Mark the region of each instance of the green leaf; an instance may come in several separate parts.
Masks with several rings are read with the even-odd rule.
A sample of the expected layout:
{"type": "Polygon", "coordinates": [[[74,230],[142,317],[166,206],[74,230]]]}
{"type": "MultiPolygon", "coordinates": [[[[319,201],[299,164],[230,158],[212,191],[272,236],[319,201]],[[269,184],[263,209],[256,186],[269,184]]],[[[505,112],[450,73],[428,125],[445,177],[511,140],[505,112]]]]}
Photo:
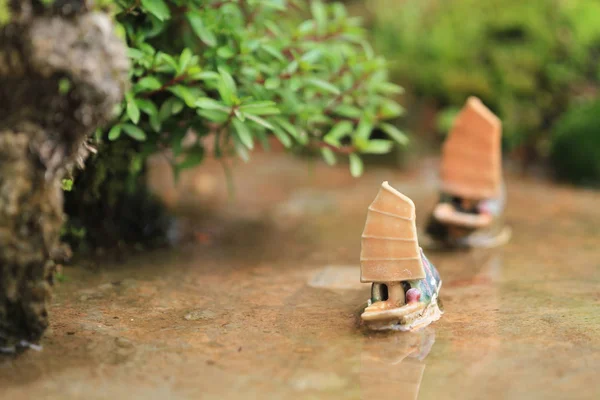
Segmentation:
{"type": "Polygon", "coordinates": [[[63,192],[64,191],[71,191],[73,187],[73,180],[71,179],[62,179],[61,184],[63,192]]]}
{"type": "Polygon", "coordinates": [[[333,151],[329,148],[324,147],[320,149],[321,154],[326,163],[331,166],[336,165],[337,161],[336,157],[333,151]]]}
{"type": "Polygon", "coordinates": [[[340,146],[340,139],[352,133],[353,128],[353,124],[349,121],[341,121],[334,126],[324,137],[324,141],[329,144],[338,147],[340,146]]]}
{"type": "Polygon", "coordinates": [[[237,94],[237,90],[235,82],[232,76],[223,68],[219,68],[219,72],[221,76],[221,79],[218,86],[218,90],[221,97],[225,102],[225,103],[229,105],[233,104],[235,98],[237,94]]]}
{"type": "Polygon", "coordinates": [[[93,135],[93,139],[97,142],[98,142],[102,141],[103,135],[104,132],[102,128],[97,128],[94,133],[93,135]]]}
{"type": "Polygon", "coordinates": [[[138,49],[142,51],[146,54],[150,56],[153,56],[156,52],[156,50],[150,44],[142,42],[143,43],[138,43],[138,49]]]}
{"type": "Polygon", "coordinates": [[[204,71],[197,74],[196,79],[205,80],[216,80],[220,79],[220,75],[217,73],[213,71],[204,71]]]}
{"type": "Polygon", "coordinates": [[[372,59],[374,57],[374,53],[373,48],[371,45],[367,40],[363,39],[359,41],[359,43],[363,49],[363,53],[364,52],[367,59],[368,60],[372,59]]]}
{"type": "Polygon", "coordinates": [[[367,140],[370,136],[373,129],[373,123],[372,123],[370,118],[363,116],[359,122],[354,137],[360,139],[367,140]]]}
{"type": "Polygon", "coordinates": [[[187,68],[192,58],[192,52],[189,48],[185,48],[182,52],[179,59],[179,73],[183,73],[187,68]]]}
{"type": "Polygon", "coordinates": [[[145,10],[153,15],[161,21],[164,21],[165,19],[169,19],[171,15],[168,7],[164,0],[141,0],[141,4],[145,10]]]}
{"type": "Polygon", "coordinates": [[[351,175],[356,178],[356,177],[360,177],[363,173],[363,169],[364,169],[363,163],[361,159],[357,154],[353,153],[349,155],[350,169],[351,175]]]}
{"type": "Polygon", "coordinates": [[[298,61],[294,60],[293,61],[289,63],[283,71],[285,73],[290,74],[294,74],[298,69],[299,65],[298,61]]]}
{"type": "Polygon", "coordinates": [[[172,69],[173,71],[177,71],[178,67],[179,66],[177,62],[171,55],[161,52],[159,52],[156,59],[158,64],[162,64],[166,65],[172,69]]]}
{"type": "Polygon", "coordinates": [[[287,60],[281,51],[270,45],[264,44],[260,46],[262,49],[275,58],[283,62],[287,61],[287,60]]]}
{"type": "Polygon", "coordinates": [[[111,141],[113,141],[119,138],[121,133],[121,125],[117,124],[118,125],[114,125],[110,130],[108,134],[108,139],[111,141]]]}
{"type": "Polygon", "coordinates": [[[198,98],[195,103],[196,107],[208,110],[219,110],[225,112],[230,112],[230,108],[211,98],[208,98],[204,97],[202,98],[198,98]]]}
{"type": "Polygon", "coordinates": [[[186,12],[186,16],[193,30],[200,40],[210,47],[214,47],[217,43],[217,39],[213,33],[206,27],[202,18],[198,12],[194,11],[186,12]]]}
{"type": "Polygon", "coordinates": [[[242,122],[238,119],[233,119],[233,124],[238,137],[243,144],[249,149],[253,149],[254,145],[252,135],[247,125],[242,122]]]}
{"type": "Polygon", "coordinates": [[[134,125],[130,124],[124,124],[123,123],[122,128],[127,134],[129,136],[134,139],[139,141],[143,141],[146,139],[146,135],[144,131],[143,131],[138,127],[134,125]]]}
{"type": "Polygon", "coordinates": [[[185,157],[183,161],[182,161],[177,164],[177,168],[181,171],[181,170],[194,167],[198,165],[203,161],[204,155],[204,148],[196,144],[194,147],[186,149],[184,153],[185,157]]]}
{"type": "Polygon", "coordinates": [[[280,126],[288,133],[299,142],[301,143],[302,142],[302,138],[295,126],[288,121],[287,119],[279,117],[274,117],[274,121],[280,126]]]}
{"type": "Polygon", "coordinates": [[[403,114],[404,110],[402,106],[401,106],[396,102],[392,100],[385,100],[381,106],[379,114],[382,118],[387,119],[397,117],[403,114]]]}
{"type": "Polygon", "coordinates": [[[127,48],[127,54],[129,58],[136,60],[138,60],[144,57],[145,55],[143,52],[137,49],[133,48],[127,48]]]}
{"type": "Polygon", "coordinates": [[[226,122],[229,117],[229,114],[221,111],[213,110],[199,109],[196,111],[198,115],[209,120],[213,122],[222,123],[226,122]]]}
{"type": "Polygon", "coordinates": [[[246,117],[251,120],[264,127],[268,129],[273,130],[274,128],[272,124],[271,124],[267,121],[255,115],[249,114],[247,114],[246,117]]]}
{"type": "Polygon", "coordinates": [[[246,163],[248,162],[250,158],[248,150],[246,146],[242,144],[238,136],[234,136],[234,149],[239,158],[243,160],[242,161],[246,163]]]}
{"type": "Polygon", "coordinates": [[[151,76],[147,76],[139,80],[136,84],[136,90],[137,92],[146,91],[151,91],[159,89],[162,85],[162,83],[155,77],[151,76]]]}
{"type": "Polygon", "coordinates": [[[72,85],[71,81],[67,78],[61,78],[59,81],[59,92],[61,95],[65,95],[66,94],[71,90],[72,86],[72,85]]]}
{"type": "Polygon", "coordinates": [[[325,6],[322,2],[317,0],[313,0],[311,3],[311,12],[319,30],[322,33],[326,31],[327,25],[327,12],[325,6]]]}
{"type": "Polygon", "coordinates": [[[271,150],[270,149],[270,144],[268,139],[268,135],[262,130],[255,130],[253,133],[260,143],[262,148],[267,151],[271,150]]]}
{"type": "Polygon", "coordinates": [[[307,84],[309,84],[325,91],[333,94],[338,95],[341,93],[340,91],[337,87],[330,83],[321,79],[315,78],[310,78],[306,80],[307,84]]]}
{"type": "Polygon", "coordinates": [[[245,115],[242,111],[237,108],[236,108],[232,111],[234,111],[234,115],[241,121],[245,121],[245,115]]]}
{"type": "MultiPolygon", "coordinates": [[[[170,134],[168,138],[169,140],[170,146],[174,156],[177,157],[182,153],[183,149],[182,141],[185,136],[187,132],[187,129],[175,128],[170,134]]],[[[177,168],[176,171],[177,174],[177,168]]]]}
{"type": "Polygon", "coordinates": [[[151,38],[155,37],[164,32],[164,31],[167,26],[166,22],[162,21],[155,17],[156,16],[151,15],[150,18],[152,26],[152,28],[144,32],[146,38],[151,38]]]}
{"type": "Polygon", "coordinates": [[[275,107],[266,107],[266,108],[251,110],[245,111],[254,115],[268,116],[271,115],[277,115],[281,113],[279,109],[275,107]]]}
{"type": "Polygon", "coordinates": [[[292,146],[292,141],[286,132],[282,129],[277,126],[273,126],[273,133],[284,146],[284,147],[289,148],[292,146]]]}
{"type": "Polygon", "coordinates": [[[303,82],[299,75],[297,75],[291,77],[288,85],[289,89],[295,92],[300,90],[302,88],[303,82]]]}
{"type": "Polygon", "coordinates": [[[149,116],[157,115],[158,114],[158,110],[156,106],[152,101],[145,99],[138,99],[140,98],[134,100],[139,109],[141,110],[149,116]]]}
{"type": "Polygon", "coordinates": [[[376,85],[375,89],[379,92],[383,94],[388,95],[400,94],[404,93],[404,89],[400,86],[392,83],[390,82],[381,82],[376,85]]]}
{"type": "Polygon", "coordinates": [[[136,124],[139,122],[140,116],[140,111],[138,107],[135,102],[136,101],[130,100],[127,101],[127,106],[126,111],[128,116],[133,123],[136,124]]]}
{"type": "Polygon", "coordinates": [[[161,105],[158,116],[160,121],[164,121],[173,115],[175,115],[182,111],[184,107],[184,103],[176,97],[172,97],[168,99],[161,105]]]}
{"type": "Polygon", "coordinates": [[[151,115],[150,116],[149,120],[151,128],[156,132],[159,132],[161,128],[161,123],[158,114],[159,113],[151,115]]]}
{"type": "Polygon", "coordinates": [[[271,77],[267,79],[266,78],[264,85],[265,88],[271,90],[273,90],[279,88],[281,84],[281,79],[277,77],[271,77]]]}
{"type": "Polygon", "coordinates": [[[368,141],[364,147],[360,149],[361,152],[371,154],[384,154],[389,153],[393,146],[393,142],[388,140],[378,139],[373,139],[368,141]]]}
{"type": "Polygon", "coordinates": [[[191,65],[185,72],[188,79],[198,80],[200,77],[202,73],[202,69],[200,66],[196,65],[191,65]]]}
{"type": "Polygon", "coordinates": [[[337,19],[345,19],[347,16],[347,12],[345,7],[344,4],[340,3],[335,3],[334,2],[333,7],[334,14],[337,19]]]}
{"type": "Polygon", "coordinates": [[[278,103],[276,103],[272,101],[254,101],[256,102],[246,103],[239,107],[243,110],[251,110],[257,108],[270,107],[274,107],[278,103]]]}
{"type": "Polygon", "coordinates": [[[217,51],[217,55],[222,58],[224,59],[228,59],[232,58],[235,54],[235,52],[231,47],[227,46],[222,46],[224,47],[220,47],[217,51]]]}
{"type": "Polygon", "coordinates": [[[321,49],[313,49],[304,54],[300,59],[303,62],[311,64],[316,63],[321,57],[322,53],[321,49]]]}
{"type": "Polygon", "coordinates": [[[176,86],[169,87],[168,90],[184,101],[188,107],[194,107],[196,100],[196,98],[192,92],[188,87],[181,85],[174,85],[176,86]]]}
{"type": "Polygon", "coordinates": [[[334,113],[341,116],[349,118],[359,118],[363,112],[357,107],[345,104],[339,106],[334,109],[334,113]]]}
{"type": "Polygon", "coordinates": [[[310,20],[306,20],[300,24],[296,30],[298,35],[300,36],[305,35],[309,33],[313,30],[314,26],[314,21],[310,20]]]}
{"type": "Polygon", "coordinates": [[[280,114],[280,110],[276,107],[276,103],[269,101],[260,101],[262,102],[249,103],[241,106],[240,108],[242,111],[256,115],[273,115],[280,114]]]}
{"type": "Polygon", "coordinates": [[[407,136],[401,131],[393,125],[386,123],[380,123],[378,127],[382,130],[391,138],[397,142],[402,145],[407,145],[409,141],[407,136]]]}

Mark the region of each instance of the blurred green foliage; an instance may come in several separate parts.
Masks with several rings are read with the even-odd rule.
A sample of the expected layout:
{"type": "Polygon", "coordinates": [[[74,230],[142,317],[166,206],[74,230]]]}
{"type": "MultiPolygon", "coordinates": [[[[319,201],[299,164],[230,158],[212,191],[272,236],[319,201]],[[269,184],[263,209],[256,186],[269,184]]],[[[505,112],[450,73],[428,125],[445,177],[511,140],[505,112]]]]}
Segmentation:
{"type": "Polygon", "coordinates": [[[8,0],[0,0],[0,27],[10,21],[10,11],[8,5],[8,0]]]}
{"type": "MultiPolygon", "coordinates": [[[[129,54],[134,66],[131,77],[133,86],[118,112],[120,119],[101,138],[113,141],[124,136],[148,143],[152,150],[170,149],[173,153],[172,163],[177,170],[198,165],[202,160],[205,150],[200,140],[186,149],[180,144],[189,129],[199,136],[216,136],[215,157],[235,155],[247,160],[256,143],[265,143],[269,135],[275,135],[285,147],[312,147],[320,149],[328,162],[334,162],[335,154],[388,153],[395,143],[404,143],[405,136],[393,126],[382,122],[400,115],[403,109],[388,97],[402,90],[388,81],[385,60],[374,55],[358,19],[348,16],[343,4],[286,0],[229,0],[225,1],[173,0],[116,1],[113,11],[129,44],[129,54]],[[371,132],[377,128],[387,132],[389,139],[371,139],[371,132]]],[[[349,158],[351,164],[361,163],[357,154],[349,158]]]]}
{"type": "MultiPolygon", "coordinates": [[[[101,152],[75,180],[73,190],[67,193],[67,210],[73,223],[95,234],[99,240],[128,241],[124,236],[129,226],[113,219],[125,215],[115,210],[143,190],[139,176],[143,174],[146,158],[157,151],[165,152],[176,174],[183,169],[200,165],[207,151],[202,138],[211,136],[214,144],[213,155],[216,159],[234,156],[246,161],[257,144],[267,148],[269,137],[274,136],[290,151],[309,149],[332,165],[342,158],[348,161],[352,175],[357,176],[364,170],[360,154],[380,154],[390,152],[396,144],[406,144],[406,136],[393,125],[384,121],[400,116],[404,109],[392,98],[403,90],[387,80],[387,62],[374,54],[359,19],[349,16],[344,5],[318,1],[276,0],[104,0],[96,3],[97,7],[112,14],[118,25],[118,33],[126,40],[133,67],[131,71],[131,89],[116,112],[117,121],[105,130],[98,131],[96,137],[101,152]],[[84,215],[91,209],[100,210],[93,216],[103,222],[92,227],[93,220],[84,215]],[[196,135],[193,143],[181,143],[190,131],[196,135]],[[372,137],[372,131],[383,132],[385,136],[372,137]]],[[[147,220],[136,209],[136,221],[147,220]]],[[[149,207],[153,219],[155,208],[149,207]]]]}
{"type": "MultiPolygon", "coordinates": [[[[440,107],[454,109],[462,106],[468,95],[476,95],[503,119],[505,143],[511,150],[521,146],[531,147],[540,152],[547,147],[552,125],[574,99],[596,90],[600,76],[600,2],[593,0],[405,0],[401,1],[374,0],[367,3],[375,17],[374,35],[378,46],[391,61],[395,75],[405,80],[417,96],[435,99],[440,107]]],[[[447,126],[448,112],[440,126],[447,126]]]]}
{"type": "Polygon", "coordinates": [[[600,101],[596,101],[582,106],[574,107],[560,119],[553,130],[551,151],[550,156],[555,173],[559,179],[586,185],[600,185],[600,101]]]}

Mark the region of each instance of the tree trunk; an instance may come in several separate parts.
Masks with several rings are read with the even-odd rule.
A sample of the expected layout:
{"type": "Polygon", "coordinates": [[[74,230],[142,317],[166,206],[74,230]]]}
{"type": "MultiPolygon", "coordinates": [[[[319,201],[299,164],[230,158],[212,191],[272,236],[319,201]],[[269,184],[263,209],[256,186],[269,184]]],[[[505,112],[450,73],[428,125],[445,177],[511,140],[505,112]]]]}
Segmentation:
{"type": "Polygon", "coordinates": [[[76,165],[82,166],[90,147],[87,142],[93,131],[110,119],[114,105],[121,101],[127,87],[129,66],[124,43],[113,35],[111,22],[105,15],[90,12],[85,0],[56,0],[46,7],[40,0],[10,0],[11,21],[0,29],[0,350],[14,350],[39,340],[48,324],[47,303],[51,292],[53,259],[59,248],[59,234],[63,221],[61,181],[65,174],[76,165]]]}

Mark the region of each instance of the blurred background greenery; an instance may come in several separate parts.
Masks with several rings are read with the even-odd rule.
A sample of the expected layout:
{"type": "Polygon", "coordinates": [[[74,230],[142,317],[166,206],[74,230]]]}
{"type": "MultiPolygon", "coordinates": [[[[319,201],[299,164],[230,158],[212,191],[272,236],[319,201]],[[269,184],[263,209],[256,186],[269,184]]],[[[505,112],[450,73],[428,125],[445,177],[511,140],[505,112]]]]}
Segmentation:
{"type": "Polygon", "coordinates": [[[268,147],[269,139],[274,137],[291,152],[323,158],[327,163],[349,162],[352,175],[361,175],[363,158],[369,161],[397,148],[401,155],[416,154],[420,148],[437,152],[455,117],[468,96],[477,96],[503,120],[504,155],[525,171],[531,168],[549,173],[556,180],[589,186],[600,186],[600,104],[597,99],[600,75],[600,2],[596,0],[351,0],[342,1],[258,0],[207,1],[185,0],[101,0],[95,4],[112,15],[128,45],[133,67],[131,76],[132,88],[118,112],[119,120],[96,135],[99,155],[89,161],[87,169],[76,175],[73,190],[66,194],[66,209],[70,219],[63,236],[73,243],[80,243],[83,235],[93,242],[92,247],[164,236],[165,224],[160,207],[148,196],[143,181],[147,156],[167,150],[174,171],[199,165],[208,154],[219,159],[231,156],[246,160],[254,146],[268,147]],[[210,136],[218,138],[213,152],[201,139],[210,136]],[[190,147],[181,145],[190,130],[197,136],[190,147]],[[411,147],[407,151],[404,131],[410,135],[411,147]]]}
{"type": "Polygon", "coordinates": [[[479,96],[503,120],[505,153],[525,167],[542,164],[559,179],[581,184],[596,185],[600,182],[600,131],[596,101],[600,75],[600,2],[593,0],[363,0],[346,1],[353,13],[363,15],[370,29],[375,46],[389,61],[393,79],[408,90],[402,101],[407,109],[407,118],[401,121],[409,130],[425,140],[440,141],[449,128],[455,114],[469,95],[479,96]]]}

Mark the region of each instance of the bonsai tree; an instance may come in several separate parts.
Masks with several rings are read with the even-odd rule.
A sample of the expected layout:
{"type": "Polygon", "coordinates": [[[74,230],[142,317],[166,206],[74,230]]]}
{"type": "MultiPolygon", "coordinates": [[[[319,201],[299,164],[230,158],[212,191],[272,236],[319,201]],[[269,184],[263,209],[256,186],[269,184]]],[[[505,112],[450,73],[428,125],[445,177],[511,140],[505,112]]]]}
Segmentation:
{"type": "Polygon", "coordinates": [[[117,237],[106,236],[105,224],[98,224],[96,219],[118,221],[128,203],[146,219],[156,218],[156,208],[138,203],[147,199],[135,178],[144,172],[144,159],[154,152],[169,149],[175,173],[201,163],[206,151],[200,139],[209,135],[215,139],[214,156],[218,158],[236,156],[246,159],[257,143],[265,143],[272,134],[288,149],[309,148],[317,150],[329,164],[335,163],[338,155],[348,158],[352,175],[362,174],[361,153],[389,153],[395,142],[403,144],[406,137],[386,120],[401,115],[402,108],[389,97],[400,92],[400,88],[387,81],[384,59],[374,56],[357,19],[348,16],[343,5],[281,0],[232,0],[228,1],[140,0],[91,1],[79,0],[0,0],[0,181],[0,350],[22,348],[38,341],[48,324],[47,304],[55,259],[60,255],[59,233],[63,220],[61,187],[68,191],[66,206],[72,223],[66,230],[67,236],[86,232],[118,241],[128,230],[113,230],[117,237]],[[88,141],[92,134],[101,154],[88,160],[88,170],[70,179],[74,165],[82,166],[88,154],[95,151],[88,141]],[[92,11],[95,7],[112,15],[119,37],[127,42],[127,49],[113,33],[110,19],[92,11]],[[182,146],[183,137],[192,130],[198,139],[190,146],[182,146]],[[388,139],[371,138],[374,128],[387,133],[388,139]],[[97,129],[116,115],[116,123],[106,129],[97,129]]]}

